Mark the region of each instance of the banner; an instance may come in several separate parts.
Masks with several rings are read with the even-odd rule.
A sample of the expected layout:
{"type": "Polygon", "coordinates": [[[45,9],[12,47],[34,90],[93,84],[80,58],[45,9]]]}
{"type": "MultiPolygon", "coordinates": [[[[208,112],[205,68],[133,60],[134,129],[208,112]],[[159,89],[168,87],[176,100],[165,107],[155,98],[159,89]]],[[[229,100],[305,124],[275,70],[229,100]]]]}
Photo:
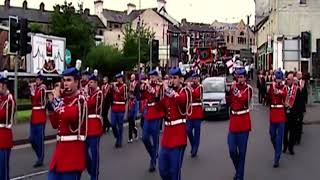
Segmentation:
{"type": "Polygon", "coordinates": [[[52,73],[56,74],[57,73],[61,74],[64,69],[65,59],[65,52],[66,48],[65,47],[66,43],[65,42],[65,38],[44,35],[42,34],[34,34],[36,35],[32,35],[31,42],[32,40],[32,48],[31,67],[31,73],[38,73],[41,69],[45,73],[52,73]]]}

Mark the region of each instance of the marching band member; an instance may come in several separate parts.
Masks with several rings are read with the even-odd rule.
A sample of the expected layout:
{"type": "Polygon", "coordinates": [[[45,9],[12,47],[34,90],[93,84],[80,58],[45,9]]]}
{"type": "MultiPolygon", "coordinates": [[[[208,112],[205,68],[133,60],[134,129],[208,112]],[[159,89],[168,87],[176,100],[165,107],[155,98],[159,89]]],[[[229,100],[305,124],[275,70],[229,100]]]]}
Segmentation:
{"type": "Polygon", "coordinates": [[[129,136],[128,143],[132,143],[133,141],[133,133],[136,140],[138,137],[138,132],[136,127],[135,126],[135,120],[139,109],[138,94],[139,92],[137,88],[138,88],[135,74],[132,74],[130,78],[128,97],[128,113],[129,131],[129,136]]]}
{"type": "Polygon", "coordinates": [[[94,73],[89,78],[88,89],[89,87],[89,96],[87,97],[88,111],[88,117],[87,136],[86,140],[87,164],[87,168],[88,172],[91,177],[91,180],[97,180],[99,176],[99,152],[100,136],[101,136],[103,132],[102,125],[102,115],[101,117],[102,112],[103,94],[99,87],[98,86],[98,77],[97,70],[95,70],[94,73]]]}
{"type": "Polygon", "coordinates": [[[285,153],[288,149],[290,154],[293,155],[295,154],[294,150],[294,146],[296,142],[297,132],[297,125],[298,117],[302,111],[301,105],[303,104],[302,100],[301,99],[301,93],[299,88],[297,84],[294,83],[294,76],[292,72],[289,72],[287,76],[287,85],[286,87],[287,95],[285,100],[286,114],[287,119],[285,129],[284,143],[284,147],[283,152],[285,153]]]}
{"type": "Polygon", "coordinates": [[[117,81],[118,82],[114,83],[112,88],[113,102],[111,109],[111,120],[112,128],[114,136],[116,139],[115,147],[118,148],[122,148],[123,130],[124,117],[125,113],[127,96],[127,88],[123,81],[123,73],[117,73],[115,77],[117,81]]]}
{"type": "Polygon", "coordinates": [[[236,172],[233,180],[243,180],[244,176],[245,161],[247,145],[248,140],[249,136],[249,132],[251,131],[251,125],[249,103],[252,96],[252,89],[246,82],[246,70],[242,67],[240,67],[235,70],[235,74],[237,82],[232,85],[229,92],[227,94],[227,103],[229,104],[231,111],[229,127],[228,139],[228,143],[230,156],[233,162],[236,172]]]}
{"type": "Polygon", "coordinates": [[[159,135],[160,129],[159,129],[161,117],[163,119],[164,113],[159,107],[159,102],[162,95],[162,86],[158,83],[159,77],[158,73],[155,69],[148,74],[151,81],[146,81],[143,86],[141,90],[142,94],[142,100],[146,100],[146,108],[145,119],[143,127],[143,132],[142,139],[148,153],[151,159],[150,161],[149,172],[154,172],[156,167],[159,145],[159,135]]]}
{"type": "Polygon", "coordinates": [[[38,159],[37,160],[33,167],[39,167],[43,166],[44,156],[44,147],[46,119],[46,108],[45,110],[46,103],[46,87],[43,83],[44,78],[40,71],[36,78],[36,82],[32,84],[31,83],[30,90],[31,94],[32,110],[30,128],[30,135],[29,139],[33,149],[35,152],[38,159]]]}
{"type": "Polygon", "coordinates": [[[277,71],[276,70],[275,75],[276,82],[273,82],[269,89],[267,98],[268,100],[268,104],[270,104],[270,129],[269,131],[271,139],[275,152],[274,159],[274,163],[273,167],[278,169],[281,155],[284,132],[286,119],[284,105],[285,99],[287,94],[286,89],[283,83],[282,84],[283,76],[284,76],[282,71],[277,71]]]}
{"type": "Polygon", "coordinates": [[[103,84],[101,88],[103,93],[103,106],[102,110],[103,122],[103,131],[104,133],[109,132],[109,130],[111,126],[111,124],[108,117],[108,113],[111,105],[112,96],[111,91],[111,85],[109,84],[109,80],[107,76],[103,78],[103,84]]]}
{"type": "Polygon", "coordinates": [[[89,68],[87,68],[81,72],[80,90],[81,90],[82,95],[87,96],[88,96],[89,92],[88,92],[89,90],[88,85],[90,73],[89,68]]]}
{"type": "Polygon", "coordinates": [[[165,91],[165,95],[160,104],[166,112],[167,119],[165,123],[161,144],[161,148],[159,156],[159,169],[160,175],[163,180],[177,180],[181,179],[181,170],[183,159],[184,152],[187,144],[187,138],[186,115],[188,110],[189,110],[191,94],[187,89],[182,87],[184,79],[180,70],[180,69],[175,67],[169,70],[170,78],[169,82],[164,80],[163,86],[165,91]]]}
{"type": "Polygon", "coordinates": [[[85,146],[86,134],[87,120],[88,112],[86,98],[78,92],[80,71],[73,67],[67,69],[63,73],[63,82],[64,90],[63,94],[60,94],[60,87],[56,87],[53,91],[53,97],[49,98],[54,112],[50,114],[50,120],[53,128],[57,129],[57,142],[50,165],[48,180],[75,179],[81,179],[81,173],[86,169],[86,144],[85,146]]]}
{"type": "Polygon", "coordinates": [[[200,142],[201,127],[201,123],[203,119],[203,115],[202,96],[203,88],[201,84],[200,83],[200,75],[197,73],[193,73],[192,76],[192,84],[190,88],[191,88],[192,94],[192,110],[188,116],[187,119],[187,128],[189,141],[191,145],[191,157],[196,157],[197,155],[198,150],[200,142]]]}
{"type": "Polygon", "coordinates": [[[15,109],[15,102],[10,92],[9,93],[7,82],[8,84],[8,79],[4,76],[0,75],[0,179],[3,180],[9,180],[9,162],[11,149],[13,146],[13,141],[12,124],[14,119],[15,109]]]}

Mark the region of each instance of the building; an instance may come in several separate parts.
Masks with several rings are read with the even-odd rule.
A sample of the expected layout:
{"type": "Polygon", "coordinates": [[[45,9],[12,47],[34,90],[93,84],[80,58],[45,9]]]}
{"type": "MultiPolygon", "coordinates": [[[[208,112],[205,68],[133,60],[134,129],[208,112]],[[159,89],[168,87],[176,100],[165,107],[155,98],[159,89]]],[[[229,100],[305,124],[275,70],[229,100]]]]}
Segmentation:
{"type": "Polygon", "coordinates": [[[250,61],[252,60],[252,48],[255,44],[255,40],[254,33],[251,27],[247,24],[245,24],[243,20],[239,20],[241,21],[238,23],[227,23],[215,21],[210,25],[215,28],[218,32],[222,32],[224,37],[224,40],[226,44],[227,52],[228,55],[233,55],[237,54],[241,55],[246,59],[250,61]]]}
{"type": "Polygon", "coordinates": [[[261,69],[270,69],[283,68],[286,70],[300,70],[306,73],[306,72],[313,73],[312,65],[312,56],[305,58],[301,58],[301,33],[307,31],[311,33],[311,51],[315,56],[316,48],[316,43],[320,36],[320,25],[317,23],[320,17],[320,0],[271,0],[269,8],[269,15],[265,17],[257,24],[255,29],[257,46],[258,48],[258,64],[261,69]]]}
{"type": "Polygon", "coordinates": [[[217,30],[209,24],[201,23],[189,22],[185,19],[182,19],[180,28],[182,32],[181,35],[180,39],[182,40],[182,47],[184,48],[185,60],[190,60],[194,58],[196,48],[211,48],[212,50],[216,49],[220,46],[224,46],[224,40],[222,34],[219,34],[217,30]]]}
{"type": "Polygon", "coordinates": [[[127,4],[127,9],[123,11],[117,11],[103,8],[103,0],[95,0],[95,13],[102,21],[107,28],[104,34],[105,43],[110,45],[114,45],[120,49],[123,47],[124,38],[123,31],[124,25],[131,23],[133,29],[137,29],[138,24],[141,23],[145,25],[151,29],[155,34],[155,38],[153,39],[159,40],[159,58],[161,66],[174,66],[178,64],[179,55],[179,51],[173,52],[173,48],[169,45],[173,43],[173,46],[177,46],[177,42],[172,42],[169,40],[175,39],[170,36],[176,36],[175,32],[179,32],[178,31],[179,22],[178,22],[168,14],[165,8],[166,4],[166,0],[157,0],[158,7],[154,8],[142,9],[137,9],[135,5],[131,3],[127,4]]]}
{"type": "Polygon", "coordinates": [[[265,17],[269,15],[270,9],[270,0],[254,0],[255,4],[255,24],[257,24],[262,21],[265,17]]]}

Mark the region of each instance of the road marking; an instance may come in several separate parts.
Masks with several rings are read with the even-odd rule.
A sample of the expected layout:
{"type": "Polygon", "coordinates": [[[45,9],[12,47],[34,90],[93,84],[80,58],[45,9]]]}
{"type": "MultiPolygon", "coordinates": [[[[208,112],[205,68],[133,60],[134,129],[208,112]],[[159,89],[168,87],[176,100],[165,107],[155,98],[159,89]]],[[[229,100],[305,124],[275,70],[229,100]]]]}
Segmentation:
{"type": "Polygon", "coordinates": [[[36,176],[42,175],[48,173],[48,170],[44,170],[44,171],[37,172],[21,176],[10,179],[11,180],[19,180],[29,178],[36,176]]]}

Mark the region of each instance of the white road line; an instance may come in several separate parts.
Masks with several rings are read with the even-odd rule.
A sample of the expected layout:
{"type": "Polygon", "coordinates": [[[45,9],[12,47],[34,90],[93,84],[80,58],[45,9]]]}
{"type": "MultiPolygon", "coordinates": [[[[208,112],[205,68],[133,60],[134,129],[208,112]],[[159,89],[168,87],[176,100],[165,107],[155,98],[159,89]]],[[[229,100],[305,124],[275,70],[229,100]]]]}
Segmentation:
{"type": "Polygon", "coordinates": [[[10,179],[11,180],[19,180],[29,178],[36,176],[37,176],[48,173],[48,170],[44,170],[44,171],[37,172],[21,176],[10,179]]]}

